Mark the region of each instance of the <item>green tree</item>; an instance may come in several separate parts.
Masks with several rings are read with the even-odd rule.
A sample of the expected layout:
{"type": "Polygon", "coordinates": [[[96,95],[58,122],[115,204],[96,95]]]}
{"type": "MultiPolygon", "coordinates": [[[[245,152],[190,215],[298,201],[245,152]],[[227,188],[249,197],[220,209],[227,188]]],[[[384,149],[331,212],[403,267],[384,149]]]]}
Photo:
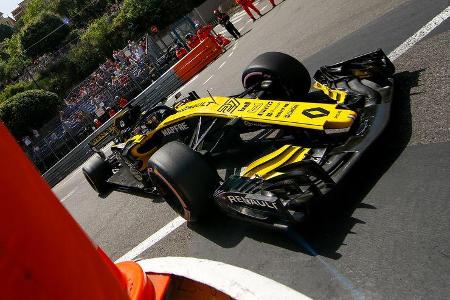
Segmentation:
{"type": "Polygon", "coordinates": [[[32,23],[43,14],[45,13],[49,13],[53,12],[54,4],[54,0],[31,0],[27,2],[26,8],[23,15],[16,24],[20,28],[32,23]]]}
{"type": "Polygon", "coordinates": [[[4,72],[3,70],[5,76],[0,78],[0,84],[4,85],[8,80],[13,80],[17,78],[23,72],[24,68],[30,64],[31,60],[23,55],[22,46],[20,42],[20,36],[16,33],[10,38],[2,42],[2,52],[1,56],[4,61],[4,72]]]}
{"type": "Polygon", "coordinates": [[[0,24],[0,42],[1,42],[7,38],[9,38],[11,37],[13,33],[13,29],[9,26],[4,24],[0,24]]]}
{"type": "Polygon", "coordinates": [[[18,83],[7,85],[0,94],[0,103],[4,102],[5,101],[15,95],[21,92],[32,89],[34,83],[30,82],[18,82],[18,83]]]}
{"type": "Polygon", "coordinates": [[[56,116],[62,103],[61,99],[56,94],[41,90],[29,90],[18,94],[17,94],[0,104],[0,120],[2,120],[16,138],[20,138],[28,134],[31,128],[38,129],[51,119],[56,116]]]}
{"type": "Polygon", "coordinates": [[[23,28],[21,34],[21,43],[27,55],[33,58],[48,52],[53,51],[59,48],[60,44],[69,33],[70,30],[68,25],[64,24],[60,16],[50,13],[45,13],[35,19],[23,28]]]}
{"type": "Polygon", "coordinates": [[[67,17],[70,21],[76,27],[86,27],[91,21],[100,17],[104,14],[109,4],[110,4],[116,1],[112,0],[99,0],[95,1],[89,0],[53,0],[54,4],[54,8],[53,11],[58,14],[67,17]]]}
{"type": "Polygon", "coordinates": [[[123,30],[127,38],[139,36],[144,32],[148,30],[151,25],[155,24],[162,28],[163,28],[172,23],[189,12],[195,7],[205,1],[203,0],[187,0],[183,1],[175,0],[148,0],[144,1],[138,0],[124,0],[123,4],[119,13],[114,20],[114,26],[123,30]]]}

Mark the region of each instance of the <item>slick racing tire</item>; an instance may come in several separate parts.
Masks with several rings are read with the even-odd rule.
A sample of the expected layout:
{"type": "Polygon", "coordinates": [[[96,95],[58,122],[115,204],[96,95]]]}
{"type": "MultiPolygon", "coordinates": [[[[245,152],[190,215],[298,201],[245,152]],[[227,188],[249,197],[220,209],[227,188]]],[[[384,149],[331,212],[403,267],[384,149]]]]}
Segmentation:
{"type": "Polygon", "coordinates": [[[86,179],[91,186],[96,192],[100,194],[106,194],[109,190],[108,186],[107,179],[113,175],[112,168],[109,162],[98,155],[94,155],[86,164],[82,169],[84,175],[86,179]]]}
{"type": "Polygon", "coordinates": [[[260,55],[251,62],[244,71],[242,75],[242,82],[245,89],[247,89],[256,84],[268,79],[272,80],[274,84],[272,96],[275,96],[279,99],[284,99],[292,101],[306,98],[311,86],[311,78],[309,73],[302,63],[293,57],[283,53],[277,52],[268,52],[260,55]]]}
{"type": "Polygon", "coordinates": [[[215,190],[218,186],[219,182],[219,178],[215,169],[213,169],[201,155],[184,144],[177,142],[170,142],[162,147],[151,156],[148,163],[149,168],[148,170],[153,183],[167,203],[181,216],[189,222],[195,222],[204,217],[214,209],[212,198],[215,190]]]}

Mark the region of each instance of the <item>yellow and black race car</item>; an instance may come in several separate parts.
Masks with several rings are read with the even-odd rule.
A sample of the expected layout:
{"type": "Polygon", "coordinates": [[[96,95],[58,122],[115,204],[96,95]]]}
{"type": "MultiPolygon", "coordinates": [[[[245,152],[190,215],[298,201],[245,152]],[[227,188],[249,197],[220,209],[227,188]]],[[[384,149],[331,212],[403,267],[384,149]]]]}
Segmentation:
{"type": "Polygon", "coordinates": [[[95,157],[82,169],[89,182],[98,192],[102,193],[111,188],[128,192],[141,191],[149,193],[158,192],[175,211],[189,221],[197,221],[217,208],[230,215],[282,228],[303,220],[308,213],[310,204],[322,198],[338,184],[364,152],[380,134],[388,123],[393,93],[393,76],[395,68],[383,51],[379,50],[333,65],[320,68],[314,76],[315,81],[311,90],[311,79],[305,67],[291,56],[275,52],[265,53],[257,57],[243,72],[242,80],[245,91],[238,95],[228,97],[212,96],[201,98],[194,92],[173,107],[158,106],[146,113],[144,132],[120,144],[110,147],[114,155],[95,157]]]}

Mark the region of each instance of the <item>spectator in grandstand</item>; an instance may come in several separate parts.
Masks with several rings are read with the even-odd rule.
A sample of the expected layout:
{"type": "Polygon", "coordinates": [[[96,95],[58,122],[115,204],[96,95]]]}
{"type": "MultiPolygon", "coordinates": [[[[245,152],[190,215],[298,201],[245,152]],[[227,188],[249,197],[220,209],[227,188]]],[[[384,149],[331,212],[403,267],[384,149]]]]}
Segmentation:
{"type": "Polygon", "coordinates": [[[99,128],[102,124],[102,123],[99,119],[95,118],[94,121],[94,123],[95,129],[99,128]]]}
{"type": "Polygon", "coordinates": [[[120,97],[116,96],[116,102],[118,106],[122,109],[128,104],[128,102],[126,98],[122,96],[123,97],[118,98],[120,97]]]}
{"type": "Polygon", "coordinates": [[[123,66],[125,66],[127,64],[127,60],[122,50],[115,50],[117,51],[113,51],[113,57],[116,62],[123,66]]]}
{"type": "Polygon", "coordinates": [[[106,110],[110,118],[112,118],[116,113],[116,112],[113,108],[109,107],[108,106],[106,110]]]}
{"type": "Polygon", "coordinates": [[[144,55],[146,52],[147,47],[146,44],[146,40],[144,39],[140,41],[139,46],[142,50],[144,55]]]}

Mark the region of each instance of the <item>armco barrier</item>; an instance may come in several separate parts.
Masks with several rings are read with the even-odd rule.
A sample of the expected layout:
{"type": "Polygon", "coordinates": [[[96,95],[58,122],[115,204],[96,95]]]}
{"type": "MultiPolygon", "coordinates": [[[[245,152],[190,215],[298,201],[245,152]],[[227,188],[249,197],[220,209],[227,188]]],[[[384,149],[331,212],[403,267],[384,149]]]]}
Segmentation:
{"type": "MultiPolygon", "coordinates": [[[[222,48],[217,43],[213,37],[208,37],[155,81],[130,102],[134,105],[139,105],[145,110],[149,109],[166,98],[197,74],[209,64],[217,58],[222,52],[222,48]]],[[[51,168],[43,174],[44,179],[52,186],[54,186],[86,161],[93,153],[89,146],[90,142],[99,135],[110,129],[114,122],[115,118],[111,118],[64,157],[51,168]]],[[[113,139],[110,134],[102,140],[101,145],[105,145],[113,139]]]]}

